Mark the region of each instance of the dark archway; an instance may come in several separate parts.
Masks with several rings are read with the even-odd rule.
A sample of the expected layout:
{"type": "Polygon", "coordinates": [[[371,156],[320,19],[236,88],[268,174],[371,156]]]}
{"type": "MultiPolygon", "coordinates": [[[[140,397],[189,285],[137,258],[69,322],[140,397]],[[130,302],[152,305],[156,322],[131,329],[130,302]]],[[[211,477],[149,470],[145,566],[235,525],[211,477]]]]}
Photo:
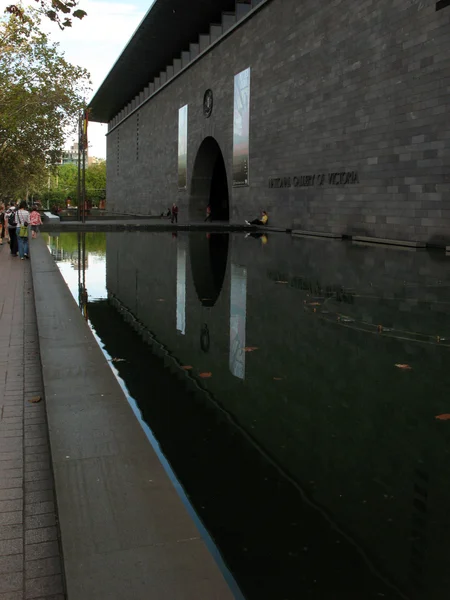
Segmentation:
{"type": "Polygon", "coordinates": [[[196,157],[194,165],[192,177],[189,210],[189,217],[191,221],[202,221],[205,219],[207,206],[211,205],[211,216],[213,221],[229,221],[229,203],[228,182],[225,164],[222,152],[216,140],[212,137],[207,137],[201,144],[196,157]]]}

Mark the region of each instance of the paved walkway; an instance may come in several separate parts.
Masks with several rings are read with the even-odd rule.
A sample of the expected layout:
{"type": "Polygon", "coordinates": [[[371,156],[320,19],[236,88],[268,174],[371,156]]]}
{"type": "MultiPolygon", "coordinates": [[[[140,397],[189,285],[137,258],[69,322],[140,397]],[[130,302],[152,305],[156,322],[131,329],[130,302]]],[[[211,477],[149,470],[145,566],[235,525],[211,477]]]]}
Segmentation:
{"type": "Polygon", "coordinates": [[[61,561],[47,425],[42,383],[41,368],[30,263],[10,256],[8,247],[5,243],[0,249],[0,491],[0,600],[17,600],[30,599],[61,600],[65,598],[61,561]],[[30,399],[37,396],[43,397],[39,403],[31,403],[30,399]]]}

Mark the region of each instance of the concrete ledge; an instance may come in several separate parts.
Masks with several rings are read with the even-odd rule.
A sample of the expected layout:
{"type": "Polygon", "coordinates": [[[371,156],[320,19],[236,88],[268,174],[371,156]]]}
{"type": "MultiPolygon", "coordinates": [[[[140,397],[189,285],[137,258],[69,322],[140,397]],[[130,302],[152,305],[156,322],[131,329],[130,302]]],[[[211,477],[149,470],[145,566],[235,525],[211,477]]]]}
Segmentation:
{"type": "Polygon", "coordinates": [[[31,241],[31,261],[45,394],[68,596],[69,600],[135,600],[200,599],[231,600],[233,595],[181,499],[133,413],[124,394],[70,293],[42,238],[31,241]]]}
{"type": "Polygon", "coordinates": [[[364,236],[352,236],[352,241],[361,242],[367,242],[377,244],[382,244],[400,246],[416,248],[426,248],[426,244],[424,242],[420,242],[400,240],[396,240],[381,238],[370,237],[364,236]]]}
{"type": "Polygon", "coordinates": [[[295,236],[301,237],[305,236],[312,237],[319,237],[328,238],[341,239],[343,235],[334,233],[326,232],[320,232],[300,230],[292,230],[292,235],[295,236]]]}
{"type": "Polygon", "coordinates": [[[50,211],[45,211],[43,214],[43,220],[47,223],[58,223],[58,225],[60,221],[60,217],[49,212],[50,211]]]}
{"type": "Polygon", "coordinates": [[[55,231],[60,232],[83,231],[128,231],[191,231],[228,232],[249,230],[249,227],[245,225],[235,225],[224,222],[202,223],[191,222],[172,224],[169,220],[163,219],[148,219],[125,221],[109,220],[88,221],[84,223],[77,221],[66,221],[53,224],[47,222],[42,226],[42,231],[55,231]]]}
{"type": "Polygon", "coordinates": [[[263,232],[265,231],[270,232],[281,232],[285,233],[291,230],[288,229],[286,228],[267,226],[256,226],[257,230],[263,232]]]}

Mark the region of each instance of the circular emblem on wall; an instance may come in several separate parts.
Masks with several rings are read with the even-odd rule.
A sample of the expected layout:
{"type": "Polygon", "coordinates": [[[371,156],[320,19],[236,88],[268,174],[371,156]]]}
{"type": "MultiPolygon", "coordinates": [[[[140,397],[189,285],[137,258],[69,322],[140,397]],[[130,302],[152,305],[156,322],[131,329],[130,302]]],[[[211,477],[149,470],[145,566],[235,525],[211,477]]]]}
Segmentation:
{"type": "Polygon", "coordinates": [[[203,104],[203,109],[204,115],[207,119],[211,116],[213,109],[213,93],[211,89],[207,89],[204,95],[203,104]]]}

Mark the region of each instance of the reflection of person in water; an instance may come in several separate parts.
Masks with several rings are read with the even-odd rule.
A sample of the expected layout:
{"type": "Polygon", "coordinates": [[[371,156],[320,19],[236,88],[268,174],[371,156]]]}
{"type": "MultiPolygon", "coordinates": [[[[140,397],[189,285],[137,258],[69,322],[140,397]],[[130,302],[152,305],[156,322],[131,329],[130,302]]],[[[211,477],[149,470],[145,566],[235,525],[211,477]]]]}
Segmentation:
{"type": "Polygon", "coordinates": [[[258,232],[249,232],[245,235],[246,239],[247,237],[251,237],[256,239],[260,239],[262,244],[263,245],[267,244],[268,240],[268,236],[266,233],[258,232]]]}
{"type": "Polygon", "coordinates": [[[209,352],[210,346],[210,337],[208,325],[206,323],[202,325],[200,336],[200,346],[202,350],[202,351],[206,353],[209,352]]]}
{"type": "Polygon", "coordinates": [[[261,219],[254,219],[254,220],[250,222],[246,220],[245,223],[248,225],[267,225],[268,221],[268,216],[267,212],[263,209],[261,219]]]}

